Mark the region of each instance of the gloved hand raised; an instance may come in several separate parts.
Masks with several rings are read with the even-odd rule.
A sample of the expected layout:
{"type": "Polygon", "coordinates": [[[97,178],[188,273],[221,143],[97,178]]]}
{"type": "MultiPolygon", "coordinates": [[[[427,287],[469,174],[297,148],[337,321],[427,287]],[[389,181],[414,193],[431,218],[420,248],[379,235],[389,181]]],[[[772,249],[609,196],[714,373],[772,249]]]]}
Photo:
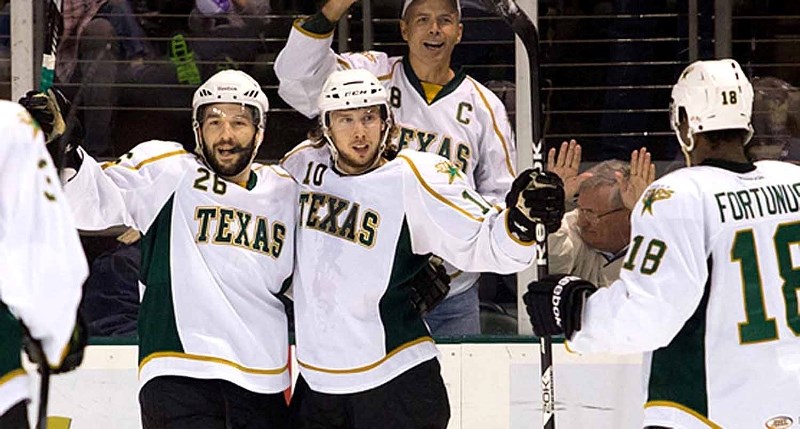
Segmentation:
{"type": "Polygon", "coordinates": [[[71,168],[76,170],[80,167],[82,160],[77,149],[83,142],[85,135],[84,129],[77,118],[69,118],[72,122],[70,130],[65,118],[71,109],[71,104],[60,90],[51,88],[44,93],[36,91],[30,91],[18,101],[27,110],[40,126],[46,137],[47,149],[58,171],[64,168],[71,168]]]}
{"type": "Polygon", "coordinates": [[[50,144],[63,135],[66,130],[66,125],[63,114],[62,107],[69,109],[69,103],[61,92],[51,88],[44,93],[36,91],[30,91],[18,101],[27,110],[40,126],[46,137],[46,143],[50,144]]]}
{"type": "Polygon", "coordinates": [[[509,211],[507,219],[509,230],[524,242],[532,242],[535,238],[535,225],[543,222],[548,233],[553,233],[559,229],[565,210],[563,181],[555,174],[551,172],[542,172],[530,169],[519,175],[512,184],[512,188],[506,196],[506,204],[509,211]]]}

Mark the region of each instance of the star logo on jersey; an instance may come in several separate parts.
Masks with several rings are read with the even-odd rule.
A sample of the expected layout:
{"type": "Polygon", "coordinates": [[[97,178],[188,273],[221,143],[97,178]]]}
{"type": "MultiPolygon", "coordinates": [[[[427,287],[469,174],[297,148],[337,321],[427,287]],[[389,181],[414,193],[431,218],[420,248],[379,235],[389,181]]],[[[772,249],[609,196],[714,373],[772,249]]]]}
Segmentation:
{"type": "Polygon", "coordinates": [[[462,173],[460,169],[459,169],[449,161],[442,161],[435,165],[437,172],[443,173],[448,175],[448,183],[452,184],[457,177],[462,178],[462,173]]]}
{"type": "Polygon", "coordinates": [[[647,212],[653,216],[653,205],[658,201],[669,199],[673,195],[674,191],[664,188],[654,188],[647,191],[642,201],[643,205],[641,215],[647,212]]]}

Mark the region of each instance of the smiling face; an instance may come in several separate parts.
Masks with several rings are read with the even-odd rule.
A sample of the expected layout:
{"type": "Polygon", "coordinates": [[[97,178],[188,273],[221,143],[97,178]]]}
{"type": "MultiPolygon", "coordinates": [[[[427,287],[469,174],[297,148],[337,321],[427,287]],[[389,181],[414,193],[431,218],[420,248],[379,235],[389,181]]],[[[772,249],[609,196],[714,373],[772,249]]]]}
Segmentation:
{"type": "Polygon", "coordinates": [[[252,161],[257,130],[253,120],[253,115],[250,107],[232,103],[210,104],[205,110],[201,127],[201,137],[203,141],[203,153],[206,160],[214,171],[224,177],[237,182],[244,180],[249,174],[249,167],[252,161]]]}
{"type": "Polygon", "coordinates": [[[380,156],[380,144],[384,122],[381,118],[380,107],[375,106],[346,110],[331,111],[329,121],[329,132],[338,153],[336,166],[345,174],[361,174],[373,166],[377,157],[380,156]]]}
{"type": "Polygon", "coordinates": [[[408,44],[409,48],[409,56],[425,62],[449,66],[454,46],[460,42],[464,26],[459,21],[459,14],[452,0],[416,0],[408,8],[400,23],[401,35],[408,44]]]}

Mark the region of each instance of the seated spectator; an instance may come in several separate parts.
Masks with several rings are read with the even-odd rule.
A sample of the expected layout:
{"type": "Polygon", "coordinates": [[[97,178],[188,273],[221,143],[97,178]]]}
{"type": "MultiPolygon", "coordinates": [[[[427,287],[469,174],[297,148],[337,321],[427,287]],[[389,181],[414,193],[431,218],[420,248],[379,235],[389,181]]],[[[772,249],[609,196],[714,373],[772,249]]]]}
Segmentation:
{"type": "Polygon", "coordinates": [[[800,161],[800,90],[784,81],[773,77],[761,78],[757,77],[752,80],[754,91],[753,120],[754,136],[746,148],[747,155],[754,161],[765,159],[770,159],[796,162],[800,161]]]}
{"type": "Polygon", "coordinates": [[[580,147],[574,140],[569,143],[563,143],[556,159],[554,148],[548,154],[549,169],[560,176],[565,181],[565,194],[568,200],[577,192],[577,207],[566,214],[558,231],[548,236],[550,272],[573,274],[602,287],[617,279],[630,239],[630,218],[632,209],[645,189],[655,178],[655,165],[651,163],[651,156],[645,148],[632,152],[630,164],[619,160],[604,161],[590,169],[585,174],[578,175],[580,160],[580,147]]]}

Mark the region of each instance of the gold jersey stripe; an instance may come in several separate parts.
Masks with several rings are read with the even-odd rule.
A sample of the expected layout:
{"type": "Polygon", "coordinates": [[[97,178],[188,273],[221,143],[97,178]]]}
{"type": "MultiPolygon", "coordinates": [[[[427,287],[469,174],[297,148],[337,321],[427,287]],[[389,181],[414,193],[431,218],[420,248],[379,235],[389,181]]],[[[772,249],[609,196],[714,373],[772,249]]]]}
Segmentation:
{"type": "Polygon", "coordinates": [[[26,373],[25,369],[20,368],[15,370],[14,370],[6,374],[2,377],[0,377],[0,386],[19,376],[25,375],[26,373]]]}
{"type": "Polygon", "coordinates": [[[311,38],[318,39],[324,39],[332,36],[334,30],[324,34],[320,34],[314,33],[302,28],[302,24],[307,18],[297,18],[293,23],[293,27],[303,34],[311,38]]]}
{"type": "Polygon", "coordinates": [[[473,85],[480,96],[482,101],[489,112],[492,120],[493,128],[495,133],[501,141],[506,160],[506,166],[512,177],[516,176],[510,156],[508,146],[508,144],[499,129],[495,115],[488,101],[479,88],[476,82],[471,78],[467,77],[473,85]]]}
{"type": "Polygon", "coordinates": [[[163,159],[173,156],[179,155],[188,154],[189,152],[183,149],[175,151],[166,153],[153,157],[144,160],[132,167],[124,166],[121,165],[115,161],[104,163],[101,168],[104,170],[110,167],[118,166],[132,170],[138,170],[145,165],[163,159]]]}
{"type": "Polygon", "coordinates": [[[391,69],[389,73],[384,75],[378,76],[379,81],[389,80],[392,78],[396,68],[399,64],[403,64],[401,60],[397,60],[392,64],[391,69]]]}
{"type": "Polygon", "coordinates": [[[176,352],[157,352],[149,355],[143,359],[139,366],[139,373],[145,365],[154,359],[163,358],[175,358],[200,361],[207,362],[211,362],[226,365],[245,373],[261,375],[278,375],[288,370],[288,362],[284,367],[273,369],[264,369],[250,368],[228,360],[216,357],[191,354],[176,352]]]}
{"type": "Polygon", "coordinates": [[[402,351],[418,344],[425,342],[433,342],[433,338],[426,336],[406,343],[393,350],[383,358],[371,364],[360,367],[348,369],[329,369],[317,367],[300,361],[298,359],[298,364],[303,367],[312,370],[325,373],[334,374],[349,374],[365,372],[375,368],[380,365],[393,356],[402,351]]]}
{"type": "Polygon", "coordinates": [[[644,408],[655,407],[662,407],[675,408],[685,412],[691,415],[699,420],[710,428],[715,429],[722,429],[721,426],[711,421],[697,412],[681,404],[670,401],[659,400],[655,401],[649,401],[645,404],[644,408]]]}
{"type": "Polygon", "coordinates": [[[476,216],[470,213],[436,192],[425,182],[418,170],[412,161],[404,155],[398,155],[398,158],[404,159],[408,163],[417,179],[426,191],[432,195],[433,197],[456,210],[456,211],[477,222],[483,222],[485,218],[476,216]]]}

